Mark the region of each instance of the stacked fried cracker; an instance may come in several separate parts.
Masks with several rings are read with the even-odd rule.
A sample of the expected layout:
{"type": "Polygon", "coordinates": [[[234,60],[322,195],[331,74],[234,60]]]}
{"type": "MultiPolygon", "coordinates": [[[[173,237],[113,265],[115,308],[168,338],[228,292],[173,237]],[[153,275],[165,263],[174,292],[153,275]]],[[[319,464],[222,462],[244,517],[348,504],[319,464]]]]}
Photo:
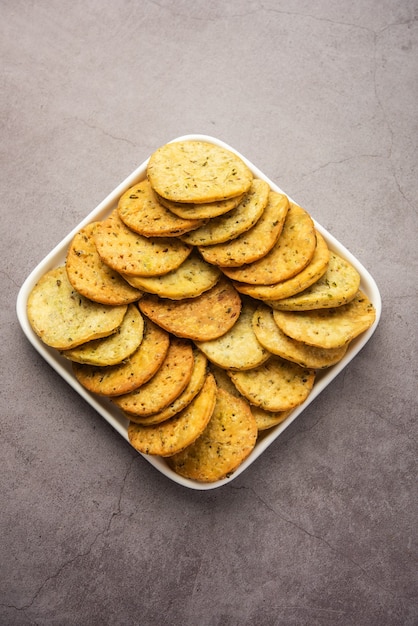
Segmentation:
{"type": "Polygon", "coordinates": [[[80,230],[69,246],[65,265],[47,272],[32,290],[27,307],[29,321],[40,338],[72,362],[75,378],[88,390],[106,397],[129,420],[128,435],[131,443],[140,453],[163,456],[177,474],[202,482],[216,481],[230,475],[254,449],[260,432],[279,424],[310,395],[317,371],[341,361],[351,341],[375,322],[374,306],[360,290],[360,275],[352,265],[329,249],[307,212],[254,176],[244,161],[233,152],[208,142],[188,140],[169,143],[158,149],[149,160],[146,178],[127,190],[109,216],[80,230]]]}

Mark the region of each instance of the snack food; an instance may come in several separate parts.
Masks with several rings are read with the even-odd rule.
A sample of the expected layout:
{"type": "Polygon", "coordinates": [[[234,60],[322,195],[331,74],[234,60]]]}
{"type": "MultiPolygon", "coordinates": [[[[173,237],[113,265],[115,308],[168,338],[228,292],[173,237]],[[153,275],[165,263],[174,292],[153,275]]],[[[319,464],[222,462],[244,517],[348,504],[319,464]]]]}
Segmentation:
{"type": "Polygon", "coordinates": [[[185,408],[170,419],[156,425],[145,426],[131,422],[128,428],[129,440],[135,449],[146,454],[155,455],[166,457],[174,455],[193,443],[204,430],[212,415],[216,400],[217,387],[212,375],[208,374],[204,383],[199,392],[185,408]]]}
{"type": "Polygon", "coordinates": [[[129,358],[137,349],[143,340],[144,320],[135,304],[130,304],[120,325],[117,331],[106,337],[99,339],[88,341],[74,348],[62,351],[61,354],[66,358],[72,361],[97,366],[105,366],[116,365],[129,358]]]}
{"type": "Polygon", "coordinates": [[[267,182],[259,179],[254,179],[248,192],[242,198],[238,205],[221,216],[210,219],[202,226],[193,231],[188,233],[181,238],[190,245],[201,246],[225,243],[235,238],[248,230],[255,225],[263,213],[268,201],[270,188],[267,182]]]}
{"type": "Polygon", "coordinates": [[[140,291],[126,282],[121,275],[102,261],[95,245],[94,236],[96,229],[100,222],[94,222],[89,224],[76,233],[68,249],[65,265],[68,278],[74,289],[86,298],[103,304],[114,305],[121,305],[137,301],[142,295],[140,291]]]}
{"type": "Polygon", "coordinates": [[[172,270],[161,276],[134,276],[124,275],[129,284],[142,291],[162,297],[174,300],[180,300],[197,297],[214,286],[220,277],[220,272],[219,268],[205,263],[197,253],[192,252],[177,269],[172,270]]]}
{"type": "Polygon", "coordinates": [[[184,219],[179,217],[160,203],[148,181],[145,180],[132,187],[126,192],[121,197],[118,204],[118,214],[122,221],[132,230],[146,237],[173,237],[181,235],[197,228],[203,224],[203,221],[199,219],[184,219]]]}
{"type": "Polygon", "coordinates": [[[136,415],[143,416],[151,415],[164,409],[183,392],[190,380],[192,373],[194,361],[192,347],[189,342],[172,337],[165,358],[154,375],[144,384],[138,387],[128,394],[121,395],[113,398],[113,402],[123,410],[131,415],[134,422],[136,415]]]}
{"type": "Polygon", "coordinates": [[[273,310],[266,305],[260,304],[255,313],[252,320],[254,332],[258,340],[262,346],[271,353],[298,364],[303,367],[314,369],[321,369],[329,367],[342,359],[348,347],[348,342],[336,348],[324,348],[310,345],[292,338],[285,334],[275,322],[273,310]]]}
{"type": "Polygon", "coordinates": [[[148,317],[163,328],[177,336],[191,339],[195,341],[207,341],[221,336],[233,326],[238,318],[241,310],[241,301],[237,293],[230,283],[223,279],[217,282],[212,288],[195,298],[182,299],[177,302],[151,295],[144,296],[140,302],[140,310],[148,317]]]}
{"type": "Polygon", "coordinates": [[[375,319],[375,310],[371,302],[364,293],[359,290],[356,295],[349,303],[333,308],[327,308],[304,311],[285,311],[273,310],[273,316],[276,323],[283,332],[292,338],[320,348],[338,348],[345,345],[371,326],[375,319]]]}
{"type": "Polygon", "coordinates": [[[117,396],[128,393],[146,383],[156,372],[163,363],[169,346],[170,340],[168,333],[146,318],[142,342],[137,349],[129,358],[114,366],[104,366],[100,367],[91,365],[81,364],[74,362],[72,367],[75,376],[82,386],[91,392],[104,396],[117,396]]]}
{"type": "MultiPolygon", "coordinates": [[[[215,382],[216,390],[223,389],[235,398],[248,407],[256,423],[258,432],[267,430],[267,435],[257,439],[255,452],[264,449],[267,441],[273,441],[268,431],[285,419],[285,424],[290,423],[310,394],[311,389],[321,389],[326,381],[332,379],[332,374],[320,375],[318,385],[312,386],[315,372],[307,368],[308,372],[305,377],[305,387],[301,393],[293,393],[292,401],[286,405],[281,401],[273,400],[275,395],[274,390],[277,386],[277,381],[269,388],[265,384],[261,394],[257,387],[263,386],[262,379],[257,370],[270,363],[279,362],[279,357],[274,354],[274,346],[269,350],[264,344],[263,349],[271,354],[264,363],[256,365],[256,361],[247,360],[250,355],[242,352],[243,358],[240,357],[240,348],[235,349],[238,354],[234,355],[237,371],[230,365],[231,361],[227,360],[220,371],[227,377],[230,384],[228,388],[215,372],[217,367],[213,361],[209,363],[199,347],[199,342],[222,341],[224,336],[226,341],[229,331],[234,337],[234,331],[239,330],[238,322],[241,311],[245,309],[247,304],[254,308],[263,300],[274,312],[274,304],[306,289],[312,284],[316,283],[329,267],[330,253],[326,242],[316,226],[316,246],[312,256],[304,269],[300,269],[292,278],[270,284],[257,283],[252,285],[248,283],[236,280],[232,280],[226,275],[228,271],[234,271],[234,266],[218,266],[218,261],[209,263],[203,258],[199,259],[201,269],[198,278],[195,271],[196,282],[210,269],[215,271],[215,284],[201,294],[193,297],[188,293],[187,286],[189,281],[180,280],[177,285],[175,280],[170,280],[170,272],[174,277],[178,269],[190,259],[203,252],[204,248],[210,249],[211,244],[205,245],[188,244],[182,238],[186,239],[189,234],[180,235],[172,231],[169,237],[145,237],[124,223],[123,226],[128,228],[129,241],[132,242],[132,236],[137,239],[141,237],[150,240],[154,244],[163,244],[161,254],[157,254],[155,259],[150,259],[150,265],[144,264],[144,254],[135,260],[137,273],[139,264],[145,265],[136,276],[140,282],[143,278],[145,283],[149,278],[149,285],[156,279],[160,287],[165,284],[158,296],[151,294],[142,294],[147,290],[138,289],[138,296],[137,304],[141,309],[144,320],[144,336],[137,350],[123,362],[117,365],[99,366],[73,363],[73,369],[77,379],[84,388],[104,399],[104,403],[96,404],[91,396],[84,396],[98,407],[100,413],[103,409],[106,414],[110,414],[120,421],[120,431],[128,437],[128,433],[124,421],[130,414],[121,409],[118,414],[117,404],[114,400],[123,395],[138,390],[146,385],[148,380],[157,377],[159,369],[162,368],[170,344],[175,336],[181,338],[183,332],[193,344],[194,361],[196,365],[196,349],[201,358],[200,365],[205,361],[204,369],[206,378],[215,375],[215,382]],[[183,246],[187,244],[185,251],[185,258],[180,262],[177,256],[174,267],[169,268],[177,246],[180,242],[183,246]],[[246,287],[258,290],[267,289],[272,300],[264,299],[264,294],[256,293],[247,298],[244,293],[246,287]],[[238,377],[243,374],[252,374],[256,382],[255,389],[250,387],[238,377]],[[210,332],[215,332],[215,336],[207,336],[207,320],[214,325],[210,332]],[[170,310],[170,326],[164,326],[164,316],[170,310]],[[149,340],[149,335],[153,333],[158,338],[158,345],[149,340]],[[154,315],[155,301],[161,305],[157,316],[154,315]],[[195,300],[198,303],[191,316],[190,308],[195,300]],[[112,408],[107,409],[106,396],[111,402],[112,408]],[[146,311],[147,299],[150,310],[146,311]],[[166,264],[165,254],[170,262],[166,264]],[[229,294],[228,298],[224,298],[225,293],[229,294]],[[154,347],[157,353],[154,359],[154,347]],[[250,369],[242,369],[250,365],[250,369]],[[167,299],[170,294],[171,302],[167,299]]],[[[141,422],[141,429],[134,430],[132,423],[129,432],[135,432],[135,447],[145,454],[151,454],[158,468],[168,467],[165,461],[158,461],[159,452],[150,452],[151,448],[147,443],[147,439],[153,439],[154,450],[156,433],[167,441],[166,435],[155,427],[166,424],[167,434],[181,414],[187,411],[188,419],[184,423],[193,430],[195,435],[202,426],[198,424],[200,412],[193,409],[193,404],[202,389],[202,366],[199,370],[199,376],[193,366],[189,381],[181,393],[168,405],[161,409],[158,403],[149,403],[150,413],[145,415],[137,415],[133,417],[141,422]],[[193,381],[194,372],[196,375],[193,381]]],[[[183,198],[180,202],[162,198],[153,190],[156,200],[167,209],[172,205],[174,217],[177,209],[187,212],[187,219],[193,219],[193,213],[200,208],[213,212],[205,217],[209,222],[217,220],[216,214],[220,207],[214,205],[221,205],[223,212],[228,205],[228,212],[224,213],[224,221],[228,223],[228,214],[233,212],[238,204],[245,204],[245,195],[249,193],[250,186],[247,191],[224,200],[209,200],[201,195],[198,202],[196,197],[191,201],[185,202],[183,198]]],[[[133,247],[117,244],[110,256],[116,259],[119,252],[119,257],[123,257],[122,264],[125,269],[116,270],[109,264],[108,268],[120,275],[123,279],[134,276],[126,274],[126,263],[130,263],[132,258],[130,254],[135,254],[137,244],[141,246],[143,242],[141,238],[133,247]]],[[[131,178],[117,198],[113,197],[112,202],[108,203],[106,213],[102,210],[92,215],[92,221],[99,221],[100,225],[104,224],[111,214],[122,195],[142,180],[146,170],[145,166],[136,182],[131,178]]],[[[180,454],[178,445],[164,446],[161,456],[180,454]]],[[[227,245],[234,247],[241,234],[231,228],[228,234],[231,238],[227,245]]],[[[238,271],[243,267],[247,270],[252,263],[257,263],[259,259],[251,260],[251,254],[244,258],[249,262],[239,266],[238,271]]],[[[374,322],[371,316],[366,316],[366,324],[361,332],[370,327],[374,322]]],[[[145,218],[143,225],[139,224],[135,226],[144,232],[149,228],[149,224],[145,218]]],[[[260,240],[264,256],[270,253],[266,251],[270,244],[260,240]]],[[[272,185],[270,189],[281,195],[289,205],[293,204],[278,190],[272,185]]],[[[351,350],[351,344],[345,347],[350,348],[350,354],[356,353],[360,344],[356,341],[354,350],[351,350]]],[[[286,367],[291,371],[294,364],[291,360],[286,359],[287,363],[286,367]]],[[[209,418],[208,426],[214,415],[214,405],[212,411],[208,410],[209,418]]],[[[102,249],[102,257],[98,252],[101,263],[107,266],[102,249]]],[[[245,233],[251,231],[257,223],[261,220],[261,216],[245,233]]],[[[280,241],[283,230],[283,226],[276,241],[280,241]]],[[[33,316],[31,320],[34,328],[37,321],[33,316]]],[[[118,333],[120,329],[120,324],[112,332],[118,333]]],[[[227,340],[222,350],[226,353],[227,349],[227,340]]],[[[106,244],[112,249],[109,239],[106,244]]],[[[212,478],[217,482],[224,479],[212,478]]],[[[194,291],[195,287],[192,284],[192,292],[196,295],[194,291]]],[[[282,427],[273,431],[281,432],[282,427]]],[[[246,460],[241,458],[240,465],[246,460]]],[[[95,239],[95,244],[99,242],[99,238],[95,239]]],[[[362,280],[366,276],[363,271],[362,280]]],[[[249,455],[254,458],[253,451],[249,455]]],[[[188,231],[191,237],[193,231],[188,231]]],[[[260,173],[255,171],[258,178],[260,173]]],[[[100,250],[98,245],[95,250],[100,250]]],[[[234,345],[239,346],[234,340],[234,345]]],[[[172,439],[171,435],[167,438],[172,439]]]]}
{"type": "Polygon", "coordinates": [[[310,286],[320,279],[327,270],[330,256],[330,252],[324,239],[317,230],[316,232],[316,246],[310,263],[296,275],[286,280],[272,284],[263,285],[251,284],[236,281],[232,281],[235,288],[241,293],[263,301],[273,306],[276,301],[289,297],[302,291],[310,286]]]}
{"type": "Polygon", "coordinates": [[[147,175],[152,187],[161,197],[175,202],[200,204],[219,201],[239,196],[249,190],[253,177],[252,172],[244,162],[233,153],[211,143],[199,141],[179,141],[162,145],[151,155],[147,170],[147,175]]]}
{"type": "Polygon", "coordinates": [[[85,298],[74,289],[68,279],[65,267],[61,266],[44,274],[32,290],[28,299],[27,308],[28,317],[33,329],[46,345],[59,350],[67,350],[89,341],[110,335],[120,326],[127,310],[127,305],[110,306],[101,304],[85,298]]]}
{"type": "Polygon", "coordinates": [[[232,328],[221,336],[217,338],[207,341],[195,341],[196,345],[206,356],[211,362],[224,369],[229,370],[229,369],[242,370],[251,369],[261,364],[269,358],[270,354],[258,340],[254,332],[252,322],[255,306],[252,302],[246,301],[243,305],[239,316],[232,328]]]}
{"type": "Polygon", "coordinates": [[[102,261],[121,274],[145,276],[159,276],[175,269],[181,265],[191,252],[192,248],[179,239],[172,237],[158,237],[148,238],[128,228],[120,218],[117,209],[110,216],[99,225],[95,231],[95,244],[102,261]]]}
{"type": "Polygon", "coordinates": [[[255,445],[258,431],[255,419],[247,403],[222,389],[217,388],[216,403],[210,421],[197,440],[178,453],[170,456],[168,463],[175,471],[185,477],[204,482],[212,482],[223,478],[235,470],[250,453],[255,445]]]}
{"type": "Polygon", "coordinates": [[[239,267],[244,264],[252,263],[264,257],[273,247],[280,236],[289,206],[287,196],[270,190],[267,204],[259,219],[252,228],[234,239],[221,244],[217,244],[206,246],[200,246],[199,250],[203,258],[209,263],[222,267],[239,267]]]}
{"type": "Polygon", "coordinates": [[[229,370],[228,373],[232,381],[239,391],[250,403],[267,411],[274,412],[286,411],[300,405],[308,396],[313,386],[315,375],[315,370],[304,368],[290,361],[272,355],[265,363],[250,370],[238,371],[229,370]]]}

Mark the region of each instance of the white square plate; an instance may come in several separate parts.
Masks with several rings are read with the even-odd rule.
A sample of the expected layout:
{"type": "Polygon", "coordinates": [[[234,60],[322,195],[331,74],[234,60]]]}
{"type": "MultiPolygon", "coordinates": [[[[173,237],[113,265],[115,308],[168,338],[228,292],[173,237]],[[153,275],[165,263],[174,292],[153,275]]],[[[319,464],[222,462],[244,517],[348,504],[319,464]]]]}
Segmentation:
{"type": "MultiPolygon", "coordinates": [[[[28,296],[35,284],[43,274],[53,268],[65,263],[67,249],[73,237],[82,227],[91,222],[104,219],[117,205],[119,197],[129,188],[146,177],[147,159],[111,193],[48,254],[27,277],[19,292],[17,302],[17,314],[19,322],[27,338],[47,362],[128,442],[127,430],[128,422],[116,406],[106,399],[91,393],[81,386],[72,373],[71,363],[59,355],[57,351],[46,346],[33,331],[29,323],[26,310],[28,296]]],[[[377,285],[369,273],[353,255],[329,233],[314,220],[316,228],[324,236],[329,248],[348,260],[358,271],[361,277],[361,288],[373,303],[376,310],[376,319],[372,327],[352,341],[343,359],[335,365],[318,373],[312,392],[304,403],[295,409],[287,420],[262,434],[251,454],[231,476],[219,481],[207,484],[183,478],[172,471],[163,458],[141,455],[168,478],[188,488],[199,490],[213,489],[230,482],[250,466],[277,438],[346,366],[358,353],[371,337],[375,330],[381,316],[381,299],[377,285]]],[[[254,176],[266,180],[274,191],[285,193],[242,155],[230,146],[215,138],[204,135],[186,135],[172,141],[191,139],[206,141],[226,148],[239,155],[253,172],[254,176]]]]}

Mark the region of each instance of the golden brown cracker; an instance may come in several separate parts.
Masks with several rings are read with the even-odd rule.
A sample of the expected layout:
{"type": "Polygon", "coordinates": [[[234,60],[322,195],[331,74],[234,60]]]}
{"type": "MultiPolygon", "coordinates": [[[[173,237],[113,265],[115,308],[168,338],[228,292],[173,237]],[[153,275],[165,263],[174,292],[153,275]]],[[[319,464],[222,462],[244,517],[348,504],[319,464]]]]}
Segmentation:
{"type": "Polygon", "coordinates": [[[194,350],[194,362],[193,369],[189,383],[181,394],[167,406],[161,410],[146,416],[140,416],[127,414],[128,419],[136,423],[147,425],[157,424],[171,418],[185,408],[193,399],[201,389],[205,381],[207,373],[207,359],[201,351],[196,348],[194,350]]]}
{"type": "Polygon", "coordinates": [[[205,222],[227,214],[236,208],[247,194],[242,194],[238,196],[212,202],[198,203],[186,203],[174,202],[155,194],[159,202],[175,215],[180,218],[187,219],[201,220],[205,222]]]}
{"type": "Polygon", "coordinates": [[[140,310],[157,324],[177,336],[188,338],[197,341],[205,341],[221,336],[235,324],[241,309],[241,301],[239,295],[229,282],[222,278],[209,290],[197,297],[178,301],[174,301],[147,294],[140,300],[140,310]]]}
{"type": "Polygon", "coordinates": [[[202,387],[191,403],[173,417],[159,424],[147,426],[130,422],[128,429],[128,437],[131,444],[136,450],[144,454],[168,457],[181,451],[195,441],[204,430],[212,415],[216,401],[216,384],[212,375],[208,374],[202,387]]]}
{"type": "Polygon", "coordinates": [[[145,322],[143,339],[137,350],[125,361],[118,365],[99,367],[73,363],[73,372],[78,381],[91,392],[106,396],[115,396],[128,393],[147,382],[151,378],[161,365],[165,358],[170,343],[169,334],[146,318],[145,322]]]}
{"type": "Polygon", "coordinates": [[[303,367],[308,368],[321,369],[329,367],[340,361],[344,356],[348,348],[348,344],[335,348],[325,348],[312,346],[287,336],[277,325],[274,320],[274,315],[271,308],[261,303],[254,315],[253,320],[253,326],[256,337],[262,346],[271,353],[298,364],[303,367]]]}
{"type": "Polygon", "coordinates": [[[289,279],[275,284],[267,285],[254,285],[236,281],[233,281],[235,288],[241,293],[266,302],[273,302],[277,300],[289,297],[302,291],[320,279],[327,269],[330,253],[327,245],[324,239],[320,233],[316,231],[316,246],[315,251],[310,263],[301,271],[293,277],[289,279]]]}
{"type": "Polygon", "coordinates": [[[251,403],[267,411],[274,412],[285,411],[301,404],[308,396],[312,388],[315,377],[315,372],[275,356],[271,356],[269,360],[260,366],[251,370],[241,371],[229,371],[228,374],[240,393],[251,403]]]}
{"type": "Polygon", "coordinates": [[[220,337],[209,341],[201,342],[196,342],[196,344],[203,352],[211,362],[225,369],[235,369],[239,370],[250,369],[259,365],[269,358],[270,354],[259,342],[254,332],[252,322],[256,306],[251,301],[244,301],[242,307],[241,312],[236,322],[232,328],[220,337]]]}
{"type": "Polygon", "coordinates": [[[345,345],[370,327],[375,322],[376,312],[372,303],[363,292],[359,290],[356,296],[347,304],[338,307],[327,309],[320,309],[309,311],[283,311],[273,310],[274,320],[279,327],[285,334],[294,339],[315,346],[323,348],[338,348],[345,345]]]}
{"type": "Polygon", "coordinates": [[[360,285],[360,275],[353,265],[334,252],[331,252],[327,271],[314,283],[309,287],[301,292],[292,296],[276,301],[272,304],[273,308],[280,310],[309,310],[323,308],[329,308],[343,305],[351,301],[357,293],[360,285]]]}
{"type": "Polygon", "coordinates": [[[204,222],[198,219],[184,219],[176,215],[159,202],[155,193],[154,193],[148,180],[144,180],[129,188],[120,198],[118,204],[118,214],[122,221],[132,230],[146,237],[172,237],[179,236],[201,226],[204,222]]]}
{"type": "Polygon", "coordinates": [[[265,256],[274,246],[280,235],[289,206],[287,196],[270,190],[268,203],[259,219],[253,227],[233,240],[224,243],[205,246],[200,246],[199,250],[205,260],[214,265],[225,267],[238,267],[244,264],[252,263],[265,256]]]}
{"type": "Polygon", "coordinates": [[[207,483],[223,479],[233,473],[237,468],[248,456],[254,448],[257,438],[258,431],[255,419],[247,403],[222,389],[218,389],[215,408],[211,418],[206,428],[196,441],[181,452],[168,459],[169,466],[178,474],[189,479],[207,483]]]}
{"type": "Polygon", "coordinates": [[[143,339],[144,323],[144,319],[135,304],[130,304],[121,324],[116,332],[107,337],[87,342],[69,350],[61,351],[62,356],[72,361],[97,366],[105,366],[114,365],[120,363],[131,356],[139,346],[143,339]]]}
{"type": "Polygon", "coordinates": [[[306,211],[297,205],[290,203],[281,233],[273,247],[265,256],[245,266],[236,268],[223,268],[224,273],[232,280],[252,284],[259,284],[263,285],[277,283],[293,277],[305,268],[311,260],[314,254],[316,246],[316,238],[313,220],[306,211]]]}
{"type": "Polygon", "coordinates": [[[158,237],[148,238],[136,233],[126,226],[119,216],[118,211],[114,210],[109,217],[99,224],[95,232],[95,243],[100,256],[104,262],[118,272],[125,274],[144,276],[156,276],[164,274],[178,267],[187,257],[193,249],[178,238],[170,237],[158,237]]]}
{"type": "Polygon", "coordinates": [[[128,284],[118,273],[103,262],[97,251],[94,239],[94,233],[99,222],[93,222],[81,229],[74,237],[68,249],[66,259],[66,267],[68,278],[75,289],[86,298],[103,304],[114,305],[127,304],[138,300],[142,295],[141,291],[128,284]]]}
{"type": "Polygon", "coordinates": [[[190,380],[194,362],[192,346],[188,341],[172,337],[164,360],[153,376],[145,383],[129,393],[113,398],[113,402],[123,411],[133,415],[146,416],[162,410],[182,393],[190,380]]]}
{"type": "Polygon", "coordinates": [[[241,158],[234,153],[227,149],[209,142],[196,140],[186,140],[173,142],[163,145],[152,154],[148,162],[147,173],[148,178],[154,190],[162,197],[177,202],[193,203],[214,202],[243,194],[249,189],[253,176],[251,171],[241,158]]]}
{"type": "Polygon", "coordinates": [[[126,279],[130,284],[139,289],[148,293],[154,294],[160,297],[175,300],[179,300],[197,297],[215,285],[221,274],[218,268],[205,262],[197,252],[193,251],[179,267],[162,276],[152,277],[131,276],[125,275],[126,279]]]}
{"type": "Polygon", "coordinates": [[[254,226],[261,216],[267,204],[270,190],[268,183],[260,179],[254,179],[250,189],[245,195],[237,207],[218,217],[208,220],[207,223],[193,231],[188,233],[181,238],[190,245],[203,246],[223,243],[234,239],[254,226]]]}
{"type": "Polygon", "coordinates": [[[61,266],[45,273],[34,286],[29,295],[27,303],[27,315],[32,328],[45,344],[58,350],[64,350],[72,348],[91,340],[107,336],[116,331],[122,322],[127,309],[127,305],[110,306],[95,302],[84,297],[75,290],[68,279],[67,272],[65,266],[61,266]]]}

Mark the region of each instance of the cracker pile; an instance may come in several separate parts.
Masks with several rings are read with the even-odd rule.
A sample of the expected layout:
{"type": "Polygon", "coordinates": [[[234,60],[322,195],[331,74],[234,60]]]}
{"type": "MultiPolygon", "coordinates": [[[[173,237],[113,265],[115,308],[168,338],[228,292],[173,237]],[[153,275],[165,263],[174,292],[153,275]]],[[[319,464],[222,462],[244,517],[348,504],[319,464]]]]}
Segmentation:
{"type": "Polygon", "coordinates": [[[163,456],[172,470],[185,477],[203,482],[217,481],[231,474],[249,455],[262,432],[284,421],[307,398],[313,387],[316,372],[341,361],[351,341],[375,322],[375,308],[360,288],[360,276],[353,266],[328,248],[309,214],[262,180],[255,178],[243,160],[230,151],[207,142],[189,140],[170,143],[159,148],[149,159],[146,178],[124,192],[111,215],[80,230],[69,246],[65,265],[47,272],[34,287],[27,302],[28,319],[38,336],[72,363],[74,375],[88,391],[107,397],[129,421],[128,439],[140,453],[163,456]]]}

